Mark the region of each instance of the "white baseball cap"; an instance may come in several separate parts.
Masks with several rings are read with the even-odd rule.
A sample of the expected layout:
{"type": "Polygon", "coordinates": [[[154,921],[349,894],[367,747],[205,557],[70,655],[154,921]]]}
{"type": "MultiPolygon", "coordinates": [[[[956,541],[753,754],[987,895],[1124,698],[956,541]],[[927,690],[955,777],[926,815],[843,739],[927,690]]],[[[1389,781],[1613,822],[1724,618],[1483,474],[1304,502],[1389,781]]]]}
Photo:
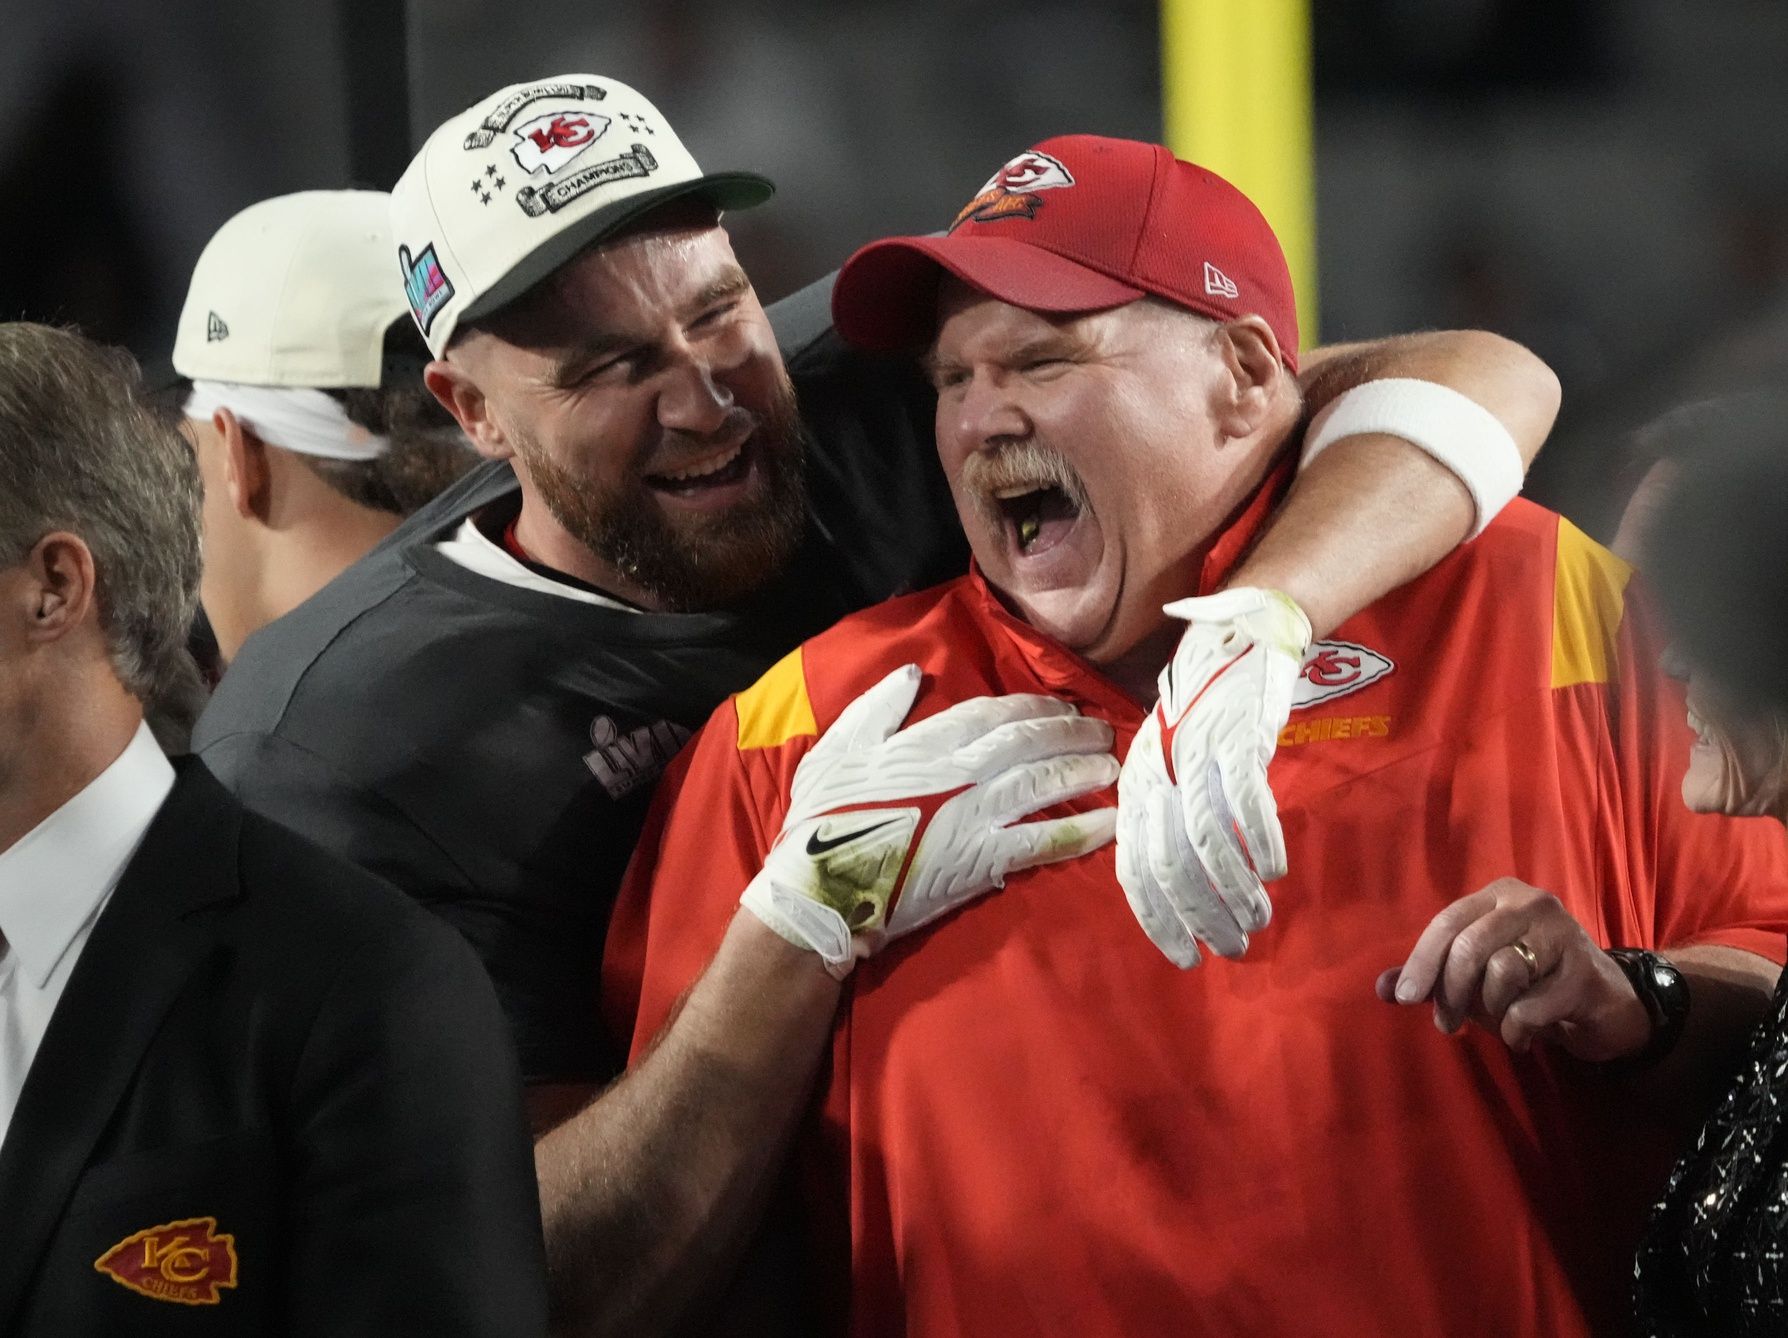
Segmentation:
{"type": "Polygon", "coordinates": [[[178,325],[172,360],[178,374],[192,379],[276,387],[336,388],[380,386],[385,333],[408,310],[401,287],[390,281],[390,196],[374,191],[312,191],[276,197],[248,207],[225,223],[207,244],[195,267],[178,325]]]}
{"type": "Polygon", "coordinates": [[[721,210],[752,207],[768,199],[775,187],[763,176],[740,172],[704,174],[658,109],[628,85],[594,75],[573,74],[505,87],[444,124],[429,137],[391,193],[391,220],[403,286],[413,316],[431,352],[440,357],[462,323],[487,315],[518,297],[582,250],[663,202],[683,197],[702,198],[721,210]]]}

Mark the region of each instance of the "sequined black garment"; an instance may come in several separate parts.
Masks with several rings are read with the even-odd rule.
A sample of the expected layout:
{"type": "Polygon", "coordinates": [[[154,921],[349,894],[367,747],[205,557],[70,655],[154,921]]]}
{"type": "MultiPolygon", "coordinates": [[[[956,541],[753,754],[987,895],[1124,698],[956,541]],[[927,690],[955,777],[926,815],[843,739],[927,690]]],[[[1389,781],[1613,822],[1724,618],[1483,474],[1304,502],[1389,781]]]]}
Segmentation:
{"type": "Polygon", "coordinates": [[[1639,1332],[1652,1338],[1698,1335],[1788,1335],[1788,977],[1777,988],[1772,1011],[1759,1027],[1737,1082],[1704,1126],[1694,1150],[1678,1163],[1655,1210],[1635,1267],[1635,1301],[1639,1332]]]}

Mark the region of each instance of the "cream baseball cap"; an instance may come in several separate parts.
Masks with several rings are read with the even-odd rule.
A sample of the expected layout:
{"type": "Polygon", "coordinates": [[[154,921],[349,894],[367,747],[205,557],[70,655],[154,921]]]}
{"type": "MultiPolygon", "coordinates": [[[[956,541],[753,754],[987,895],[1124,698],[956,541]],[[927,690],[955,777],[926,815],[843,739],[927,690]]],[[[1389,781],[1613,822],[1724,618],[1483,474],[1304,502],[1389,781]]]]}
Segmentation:
{"type": "Polygon", "coordinates": [[[683,197],[703,198],[722,210],[752,207],[768,199],[775,187],[763,176],[740,172],[704,173],[663,116],[647,99],[627,85],[595,75],[571,74],[502,88],[431,133],[391,193],[391,219],[399,271],[412,315],[432,353],[440,357],[461,324],[493,312],[529,289],[583,249],[663,202],[683,197]]]}
{"type": "Polygon", "coordinates": [[[193,379],[279,387],[331,388],[380,386],[385,333],[408,310],[401,286],[391,282],[390,196],[373,191],[312,191],[276,197],[248,207],[225,223],[207,244],[195,267],[178,325],[172,360],[178,374],[193,379]]]}

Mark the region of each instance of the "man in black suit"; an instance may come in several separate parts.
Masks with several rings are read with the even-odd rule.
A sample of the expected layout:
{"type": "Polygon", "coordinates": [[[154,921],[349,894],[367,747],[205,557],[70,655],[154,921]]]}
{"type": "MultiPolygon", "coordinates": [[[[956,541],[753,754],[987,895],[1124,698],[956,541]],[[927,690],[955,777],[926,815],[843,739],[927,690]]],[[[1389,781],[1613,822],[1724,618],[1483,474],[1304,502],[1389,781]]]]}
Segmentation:
{"type": "Polygon", "coordinates": [[[194,759],[167,762],[143,726],[141,703],[179,651],[196,602],[198,481],[191,452],[174,427],[145,408],[129,361],[62,330],[0,324],[0,1222],[0,1333],[71,1338],[91,1334],[532,1334],[545,1330],[538,1210],[510,1040],[486,975],[458,935],[370,876],[241,808],[194,759]]]}

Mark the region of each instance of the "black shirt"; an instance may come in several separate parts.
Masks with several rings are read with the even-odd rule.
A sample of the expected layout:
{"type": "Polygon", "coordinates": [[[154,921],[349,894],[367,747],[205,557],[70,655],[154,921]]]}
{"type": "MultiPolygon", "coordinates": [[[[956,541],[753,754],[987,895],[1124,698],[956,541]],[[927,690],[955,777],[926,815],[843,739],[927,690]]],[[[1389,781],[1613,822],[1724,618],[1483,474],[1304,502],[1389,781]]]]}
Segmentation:
{"type": "Polygon", "coordinates": [[[1648,1338],[1688,1338],[1689,1334],[1741,1338],[1788,1333],[1788,976],[1779,981],[1771,1010],[1754,1031],[1745,1063],[1734,1084],[1704,1126],[1694,1147],[1679,1161],[1653,1213],[1650,1228],[1638,1254],[1635,1276],[1636,1332],[1648,1338]]]}
{"type": "Polygon", "coordinates": [[[508,465],[487,465],[460,481],[306,603],[248,639],[195,730],[193,748],[241,800],[395,883],[463,932],[490,971],[514,1031],[524,1073],[532,1081],[604,1080],[619,1069],[624,1051],[601,1034],[596,1009],[602,933],[661,768],[727,695],[748,685],[787,651],[854,609],[961,573],[967,552],[932,445],[933,395],[913,367],[849,351],[828,327],[829,279],[769,309],[809,430],[809,527],[796,561],[768,587],[733,608],[698,614],[639,614],[509,585],[463,567],[435,548],[470,515],[514,497],[519,487],[508,465]]]}

